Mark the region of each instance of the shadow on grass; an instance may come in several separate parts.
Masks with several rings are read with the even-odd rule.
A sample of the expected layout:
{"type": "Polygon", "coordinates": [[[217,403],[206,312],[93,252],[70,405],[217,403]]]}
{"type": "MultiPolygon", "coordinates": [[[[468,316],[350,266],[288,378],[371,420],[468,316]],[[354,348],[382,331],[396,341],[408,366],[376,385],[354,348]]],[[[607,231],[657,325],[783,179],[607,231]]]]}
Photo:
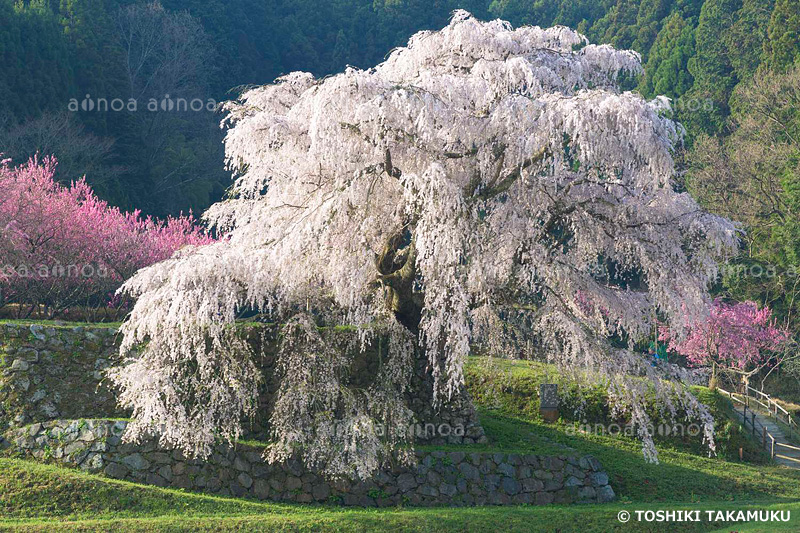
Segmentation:
{"type": "Polygon", "coordinates": [[[592,455],[600,461],[611,479],[611,484],[621,502],[672,502],[735,501],[744,502],[759,501],[788,502],[800,500],[800,471],[769,465],[758,465],[726,461],[713,457],[703,457],[658,446],[659,464],[649,463],[644,459],[639,441],[626,437],[577,433],[568,435],[565,426],[525,420],[481,409],[480,416],[492,448],[545,455],[561,448],[560,454],[592,455]]]}

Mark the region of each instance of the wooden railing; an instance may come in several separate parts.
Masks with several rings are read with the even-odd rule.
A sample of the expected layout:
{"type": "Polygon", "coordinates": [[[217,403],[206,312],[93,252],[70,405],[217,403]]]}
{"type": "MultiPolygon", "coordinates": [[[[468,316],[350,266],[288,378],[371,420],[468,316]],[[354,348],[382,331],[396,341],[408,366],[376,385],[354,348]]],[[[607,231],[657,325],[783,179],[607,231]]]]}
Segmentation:
{"type": "Polygon", "coordinates": [[[787,410],[780,405],[770,396],[747,385],[746,390],[745,398],[754,401],[758,405],[764,408],[769,416],[787,425],[789,432],[788,438],[792,439],[800,434],[797,422],[787,410]]]}
{"type": "Polygon", "coordinates": [[[749,423],[753,436],[760,435],[762,447],[770,454],[771,459],[780,458],[796,463],[800,468],[800,458],[791,457],[780,452],[784,450],[790,450],[800,452],[800,448],[786,443],[779,442],[756,417],[756,413],[752,408],[752,402],[765,408],[778,419],[778,412],[784,413],[790,429],[797,431],[797,424],[788,412],[772,400],[769,396],[759,392],[767,403],[750,396],[726,391],[718,387],[720,392],[728,396],[732,400],[734,412],[741,416],[743,426],[746,432],[749,423]],[[742,407],[741,411],[736,408],[738,402],[742,407]],[[771,405],[775,406],[774,410],[769,410],[771,405]]]}
{"type": "MultiPolygon", "coordinates": [[[[798,464],[798,467],[800,467],[800,458],[792,457],[779,453],[777,451],[773,453],[773,458],[779,458],[791,461],[798,464]]],[[[793,446],[785,443],[776,442],[775,445],[777,450],[786,449],[796,451],[800,451],[800,447],[793,446]]]]}
{"type": "Polygon", "coordinates": [[[742,417],[742,425],[747,432],[749,423],[753,436],[761,436],[762,447],[769,452],[772,459],[775,458],[776,439],[756,417],[756,414],[751,408],[748,413],[749,402],[746,396],[730,392],[718,387],[717,390],[723,394],[729,396],[733,404],[734,412],[742,417]],[[737,409],[737,403],[742,406],[742,410],[737,409]]]}

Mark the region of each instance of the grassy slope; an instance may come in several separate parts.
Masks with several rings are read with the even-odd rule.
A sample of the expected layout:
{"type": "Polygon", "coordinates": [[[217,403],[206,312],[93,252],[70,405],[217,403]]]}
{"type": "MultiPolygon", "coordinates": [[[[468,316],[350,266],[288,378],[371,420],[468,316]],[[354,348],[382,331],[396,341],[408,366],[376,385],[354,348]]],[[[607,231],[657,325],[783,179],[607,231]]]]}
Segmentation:
{"type": "Polygon", "coordinates": [[[567,434],[562,426],[554,426],[483,412],[487,433],[499,425],[519,428],[518,434],[529,432],[552,443],[565,445],[583,454],[591,454],[598,458],[605,468],[620,501],[635,503],[679,502],[699,503],[712,501],[751,502],[800,501],[800,471],[769,465],[756,465],[744,462],[732,462],[697,455],[665,446],[658,446],[660,464],[648,463],[644,460],[638,442],[628,438],[603,435],[567,434]]]}
{"type": "Polygon", "coordinates": [[[117,329],[121,326],[122,322],[79,322],[73,321],[51,320],[17,319],[0,319],[0,324],[7,324],[27,326],[34,325],[41,325],[45,327],[63,328],[84,327],[94,327],[113,328],[117,329]]]}
{"type": "MultiPolygon", "coordinates": [[[[546,425],[531,417],[531,406],[518,399],[494,398],[491,402],[485,397],[479,400],[482,421],[495,449],[551,453],[569,448],[580,454],[593,454],[604,464],[619,498],[614,504],[599,506],[567,506],[448,509],[402,509],[382,510],[276,504],[200,495],[111,480],[57,467],[15,459],[0,459],[0,529],[45,530],[226,530],[355,531],[384,530],[423,531],[645,531],[693,531],[732,530],[720,524],[620,524],[616,518],[619,510],[668,509],[733,510],[748,509],[790,509],[794,518],[789,524],[752,524],[735,526],[738,531],[800,531],[800,471],[765,465],[725,461],[689,453],[669,442],[659,446],[661,465],[645,463],[637,442],[629,438],[569,433],[564,424],[546,425]]],[[[509,366],[512,374],[528,378],[550,372],[520,363],[509,366]]]]}
{"type": "MultiPolygon", "coordinates": [[[[264,503],[192,494],[106,479],[56,467],[11,459],[0,459],[0,529],[11,528],[23,530],[229,530],[354,531],[377,530],[434,531],[530,531],[535,523],[550,531],[641,531],[637,524],[620,525],[616,518],[620,510],[673,508],[688,509],[739,509],[743,507],[729,502],[716,502],[711,506],[697,504],[672,506],[620,503],[603,506],[506,507],[457,509],[444,508],[428,509],[371,510],[264,503]]],[[[708,523],[669,529],[673,531],[710,531],[722,525],[708,523]]],[[[800,505],[772,505],[768,508],[789,508],[800,513],[800,505]]]]}
{"type": "MultiPolygon", "coordinates": [[[[538,393],[541,382],[558,383],[563,396],[559,412],[564,424],[584,424],[588,421],[590,426],[596,423],[606,427],[612,423],[624,428],[627,421],[624,417],[614,416],[609,412],[605,390],[601,385],[579,386],[562,376],[550,365],[521,361],[498,360],[477,357],[471,359],[466,370],[467,383],[476,405],[493,414],[508,415],[518,419],[535,422],[538,418],[538,393]],[[582,412],[578,417],[575,410],[579,405],[582,412]]],[[[693,393],[703,402],[708,405],[717,422],[715,439],[717,455],[728,460],[738,460],[740,447],[749,462],[765,463],[769,461],[768,456],[752,436],[742,431],[734,416],[730,400],[703,387],[693,387],[693,393]]],[[[661,445],[702,455],[707,453],[708,448],[700,435],[692,435],[660,437],[657,433],[655,438],[661,445]]],[[[648,410],[655,425],[670,422],[657,411],[654,402],[648,410]]],[[[542,435],[537,430],[536,435],[541,440],[542,435]]],[[[697,424],[694,428],[699,432],[700,428],[697,424]]]]}

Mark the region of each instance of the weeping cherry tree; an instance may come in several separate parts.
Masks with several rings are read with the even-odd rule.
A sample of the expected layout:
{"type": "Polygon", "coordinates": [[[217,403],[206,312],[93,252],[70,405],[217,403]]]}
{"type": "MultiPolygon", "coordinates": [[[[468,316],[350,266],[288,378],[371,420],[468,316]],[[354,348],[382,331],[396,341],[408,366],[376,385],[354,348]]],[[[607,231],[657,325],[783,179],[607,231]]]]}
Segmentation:
{"type": "Polygon", "coordinates": [[[418,33],[378,66],[319,79],[297,71],[226,104],[226,155],[236,180],[227,199],[211,207],[204,217],[226,238],[206,246],[182,250],[173,258],[140,271],[123,289],[139,299],[123,328],[125,361],[109,374],[121,391],[120,403],[134,412],[127,438],[158,434],[162,442],[196,456],[209,455],[215,442],[235,439],[242,431],[242,420],[253,413],[260,376],[249,347],[230,327],[242,309],[259,310],[284,324],[277,371],[282,379],[271,417],[272,444],[266,453],[271,462],[295,456],[332,476],[367,477],[411,437],[399,429],[414,416],[402,399],[409,387],[417,349],[427,360],[434,385],[433,405],[445,405],[463,384],[463,367],[471,349],[501,355],[538,356],[606,384],[615,411],[630,416],[642,439],[645,457],[656,460],[644,405],[644,393],[654,390],[663,412],[702,420],[709,445],[713,450],[713,419],[685,388],[692,375],[672,365],[652,366],[632,347],[652,333],[656,319],[681,327],[707,314],[709,285],[717,275],[717,263],[737,247],[737,229],[730,221],[703,212],[689,195],[676,187],[673,153],[681,141],[682,128],[667,118],[668,100],[648,101],[619,87],[642,70],[638,53],[587,43],[585,37],[565,27],[513,29],[504,21],[482,22],[459,10],[443,31],[418,33]],[[343,382],[350,361],[317,332],[321,324],[354,326],[364,347],[381,335],[388,344],[372,386],[354,391],[343,382]]]}

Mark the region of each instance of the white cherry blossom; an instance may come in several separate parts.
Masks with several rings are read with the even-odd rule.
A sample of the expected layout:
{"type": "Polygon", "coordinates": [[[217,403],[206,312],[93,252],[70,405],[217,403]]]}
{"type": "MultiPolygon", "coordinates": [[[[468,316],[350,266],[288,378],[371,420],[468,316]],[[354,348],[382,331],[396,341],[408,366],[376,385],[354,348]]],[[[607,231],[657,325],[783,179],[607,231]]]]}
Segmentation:
{"type": "MultiPolygon", "coordinates": [[[[681,140],[682,128],[664,116],[665,98],[649,102],[636,93],[620,91],[620,80],[642,73],[637,53],[588,44],[585,37],[567,28],[510,27],[505,21],[481,22],[460,10],[443,31],[418,33],[377,67],[316,79],[308,73],[292,73],[267,86],[251,89],[226,106],[226,155],[236,178],[230,197],[208,210],[205,218],[227,236],[217,244],[189,250],[138,273],[123,289],[139,298],[124,328],[122,354],[139,347],[110,377],[122,389],[121,404],[133,409],[130,439],[158,431],[163,441],[197,455],[208,454],[216,438],[234,439],[242,432],[242,418],[253,413],[259,376],[249,350],[230,327],[240,309],[254,308],[288,324],[278,367],[284,378],[272,419],[273,443],[267,457],[278,461],[295,454],[332,475],[368,476],[394,446],[409,438],[397,432],[375,438],[375,426],[411,417],[402,397],[411,379],[414,348],[423,349],[436,384],[434,402],[447,402],[463,383],[463,366],[471,348],[506,356],[541,357],[608,385],[612,402],[643,429],[649,420],[642,406],[646,389],[654,387],[665,410],[701,418],[713,448],[713,419],[683,387],[690,375],[671,365],[655,368],[632,350],[634,343],[652,334],[654,317],[681,325],[705,313],[717,262],[737,247],[737,230],[730,221],[703,212],[688,194],[675,189],[673,152],[681,140]],[[348,360],[325,344],[316,325],[347,324],[361,330],[364,345],[388,335],[390,345],[374,387],[354,392],[346,383],[348,360]]],[[[646,457],[656,459],[651,437],[640,429],[646,457]]]]}

